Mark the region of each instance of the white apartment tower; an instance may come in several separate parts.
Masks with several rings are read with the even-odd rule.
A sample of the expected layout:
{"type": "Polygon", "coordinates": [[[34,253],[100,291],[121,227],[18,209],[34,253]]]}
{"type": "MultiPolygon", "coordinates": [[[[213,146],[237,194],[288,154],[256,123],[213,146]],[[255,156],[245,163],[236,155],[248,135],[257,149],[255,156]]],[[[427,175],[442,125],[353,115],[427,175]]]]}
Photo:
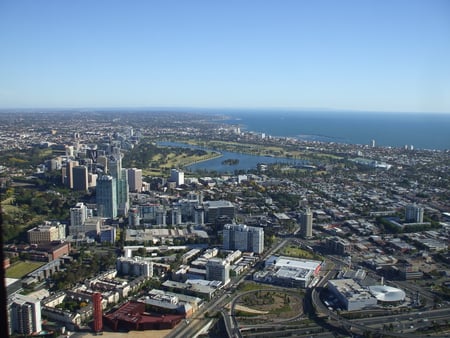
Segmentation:
{"type": "Polygon", "coordinates": [[[243,224],[225,224],[223,231],[223,248],[226,250],[235,250],[248,251],[260,254],[264,251],[264,232],[263,228],[255,227],[248,226],[243,224]]]}
{"type": "Polygon", "coordinates": [[[213,258],[207,261],[206,268],[206,280],[212,280],[221,281],[224,285],[229,283],[230,279],[230,265],[228,261],[217,258],[213,258]]]}
{"type": "Polygon", "coordinates": [[[130,192],[141,192],[142,190],[142,169],[139,169],[133,168],[127,170],[129,189],[130,192]]]}
{"type": "Polygon", "coordinates": [[[42,331],[41,306],[40,300],[36,300],[33,298],[18,294],[14,294],[9,300],[8,309],[9,307],[10,321],[10,328],[12,333],[24,334],[25,335],[31,335],[42,331]]]}
{"type": "Polygon", "coordinates": [[[312,237],[313,216],[313,215],[310,209],[311,208],[307,208],[301,217],[301,234],[304,238],[308,238],[312,237]]]}

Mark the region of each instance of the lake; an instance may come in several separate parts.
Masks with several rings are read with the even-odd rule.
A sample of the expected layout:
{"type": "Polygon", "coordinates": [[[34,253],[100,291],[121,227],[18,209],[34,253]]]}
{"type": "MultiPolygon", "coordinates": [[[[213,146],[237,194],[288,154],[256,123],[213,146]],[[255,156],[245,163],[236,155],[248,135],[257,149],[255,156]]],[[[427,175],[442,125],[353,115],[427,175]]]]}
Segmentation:
{"type": "MultiPolygon", "coordinates": [[[[262,163],[267,164],[284,163],[294,165],[305,165],[310,163],[305,160],[254,155],[233,152],[225,151],[220,151],[221,156],[216,158],[200,162],[187,166],[186,169],[193,172],[198,171],[214,171],[220,173],[229,173],[233,174],[237,171],[247,171],[256,169],[258,164],[262,163]],[[224,164],[222,163],[227,160],[238,160],[238,164],[224,164]]],[[[219,152],[219,151],[198,146],[176,142],[157,142],[158,146],[171,147],[177,147],[219,152]]]]}

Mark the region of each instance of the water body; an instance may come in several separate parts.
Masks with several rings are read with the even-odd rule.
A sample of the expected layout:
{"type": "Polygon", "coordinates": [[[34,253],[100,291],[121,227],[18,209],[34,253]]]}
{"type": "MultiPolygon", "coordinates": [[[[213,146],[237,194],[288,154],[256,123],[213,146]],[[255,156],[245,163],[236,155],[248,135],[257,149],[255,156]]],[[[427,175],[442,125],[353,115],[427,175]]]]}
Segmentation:
{"type": "Polygon", "coordinates": [[[293,137],[304,140],[369,145],[374,139],[377,146],[392,147],[412,146],[416,149],[430,149],[441,150],[450,149],[450,114],[388,113],[364,112],[339,112],[335,111],[323,112],[264,110],[222,110],[223,114],[229,116],[227,123],[240,125],[242,130],[252,131],[274,136],[293,137]]]}
{"type": "MultiPolygon", "coordinates": [[[[209,171],[215,171],[219,173],[228,173],[232,174],[236,171],[242,170],[244,171],[256,169],[259,163],[271,164],[276,163],[286,163],[294,165],[307,165],[309,161],[286,158],[280,158],[265,156],[261,156],[225,151],[219,151],[222,156],[212,159],[196,163],[186,167],[187,170],[192,171],[204,170],[209,171]],[[221,163],[226,160],[233,160],[236,159],[240,161],[236,164],[230,165],[221,163]]],[[[177,142],[158,142],[159,146],[178,147],[213,151],[210,149],[177,142]]]]}

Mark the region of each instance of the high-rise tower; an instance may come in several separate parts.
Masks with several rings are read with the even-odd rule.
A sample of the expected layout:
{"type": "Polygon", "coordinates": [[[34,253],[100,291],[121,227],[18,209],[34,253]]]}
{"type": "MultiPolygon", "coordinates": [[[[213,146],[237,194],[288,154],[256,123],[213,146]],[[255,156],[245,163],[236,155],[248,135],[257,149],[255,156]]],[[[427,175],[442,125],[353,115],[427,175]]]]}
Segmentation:
{"type": "Polygon", "coordinates": [[[88,189],[88,170],[86,166],[77,166],[72,168],[72,186],[74,190],[81,191],[87,191],[88,189]]]}
{"type": "Polygon", "coordinates": [[[139,169],[133,168],[127,170],[129,189],[130,192],[141,192],[142,188],[142,169],[139,169]]]}
{"type": "Polygon", "coordinates": [[[308,238],[312,237],[313,215],[310,209],[311,208],[307,208],[305,212],[302,214],[301,219],[301,234],[304,238],[308,238]]]}
{"type": "Polygon", "coordinates": [[[97,292],[92,295],[92,298],[94,311],[93,315],[94,319],[94,323],[93,327],[95,333],[100,332],[103,330],[102,311],[102,306],[101,301],[102,297],[100,293],[97,292]]]}
{"type": "Polygon", "coordinates": [[[98,213],[98,215],[102,217],[113,218],[117,217],[117,204],[116,180],[114,177],[107,175],[103,175],[97,182],[96,194],[98,213]]]}

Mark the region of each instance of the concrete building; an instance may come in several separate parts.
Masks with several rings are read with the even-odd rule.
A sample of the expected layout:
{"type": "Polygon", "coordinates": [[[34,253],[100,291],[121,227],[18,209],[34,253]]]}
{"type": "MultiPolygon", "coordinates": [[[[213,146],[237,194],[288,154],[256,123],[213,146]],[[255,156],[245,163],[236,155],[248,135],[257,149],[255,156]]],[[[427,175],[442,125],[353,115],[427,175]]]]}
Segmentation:
{"type": "Polygon", "coordinates": [[[66,164],[66,165],[63,172],[63,180],[66,185],[71,189],[73,189],[73,183],[74,185],[73,178],[73,168],[80,165],[78,161],[71,161],[69,160],[66,164]]]}
{"type": "Polygon", "coordinates": [[[62,240],[66,239],[66,226],[58,222],[47,222],[42,225],[31,229],[27,231],[28,240],[30,244],[40,244],[49,243],[53,241],[62,240]]]}
{"type": "Polygon", "coordinates": [[[221,281],[225,285],[229,283],[230,279],[230,265],[228,261],[217,258],[213,258],[207,261],[206,268],[206,280],[212,280],[221,281]]]}
{"type": "Polygon", "coordinates": [[[301,216],[301,233],[302,237],[307,238],[308,238],[312,237],[313,217],[313,215],[310,209],[311,208],[307,208],[303,214],[301,216]]]}
{"type": "Polygon", "coordinates": [[[405,219],[406,223],[423,223],[424,208],[420,207],[415,204],[410,204],[406,206],[405,211],[405,219]]]}
{"type": "Polygon", "coordinates": [[[132,258],[121,257],[117,258],[116,263],[116,268],[118,272],[123,275],[131,275],[149,277],[153,277],[153,264],[150,260],[145,260],[144,258],[136,256],[132,258]]]}
{"type": "Polygon", "coordinates": [[[366,308],[374,307],[377,303],[377,299],[370,293],[368,289],[363,287],[352,279],[340,279],[336,280],[328,280],[328,288],[331,293],[339,300],[345,310],[350,311],[360,310],[366,308]]]}
{"type": "Polygon", "coordinates": [[[216,201],[205,201],[203,204],[206,222],[209,223],[214,223],[218,219],[222,217],[227,217],[231,222],[235,217],[235,209],[234,205],[230,201],[222,200],[216,201]]]}
{"type": "Polygon", "coordinates": [[[134,227],[136,227],[140,225],[140,219],[139,208],[134,207],[129,210],[128,218],[129,224],[129,226],[134,227]]]}
{"type": "Polygon", "coordinates": [[[267,283],[291,287],[298,287],[305,288],[309,286],[312,281],[319,273],[322,265],[321,261],[298,259],[290,257],[278,256],[272,256],[265,261],[265,270],[254,274],[254,280],[267,283]]]}
{"type": "Polygon", "coordinates": [[[337,236],[333,236],[335,237],[330,237],[326,239],[326,245],[327,249],[331,251],[333,253],[341,255],[346,255],[351,253],[353,248],[353,245],[348,240],[341,238],[337,236]]]}
{"type": "Polygon", "coordinates": [[[40,301],[33,298],[18,294],[16,294],[8,300],[10,332],[19,334],[30,335],[42,332],[41,305],[40,301]]]}
{"type": "Polygon", "coordinates": [[[83,226],[88,217],[91,216],[92,218],[92,210],[89,210],[85,204],[80,202],[79,202],[72,208],[70,208],[70,226],[72,227],[83,226]]]}
{"type": "Polygon", "coordinates": [[[226,250],[231,250],[250,251],[255,253],[260,254],[264,251],[264,232],[263,228],[255,227],[248,226],[243,224],[225,224],[223,231],[223,248],[226,250]]]}
{"type": "Polygon", "coordinates": [[[139,169],[133,168],[127,170],[129,189],[130,192],[141,192],[142,190],[142,169],[139,169]]]}

